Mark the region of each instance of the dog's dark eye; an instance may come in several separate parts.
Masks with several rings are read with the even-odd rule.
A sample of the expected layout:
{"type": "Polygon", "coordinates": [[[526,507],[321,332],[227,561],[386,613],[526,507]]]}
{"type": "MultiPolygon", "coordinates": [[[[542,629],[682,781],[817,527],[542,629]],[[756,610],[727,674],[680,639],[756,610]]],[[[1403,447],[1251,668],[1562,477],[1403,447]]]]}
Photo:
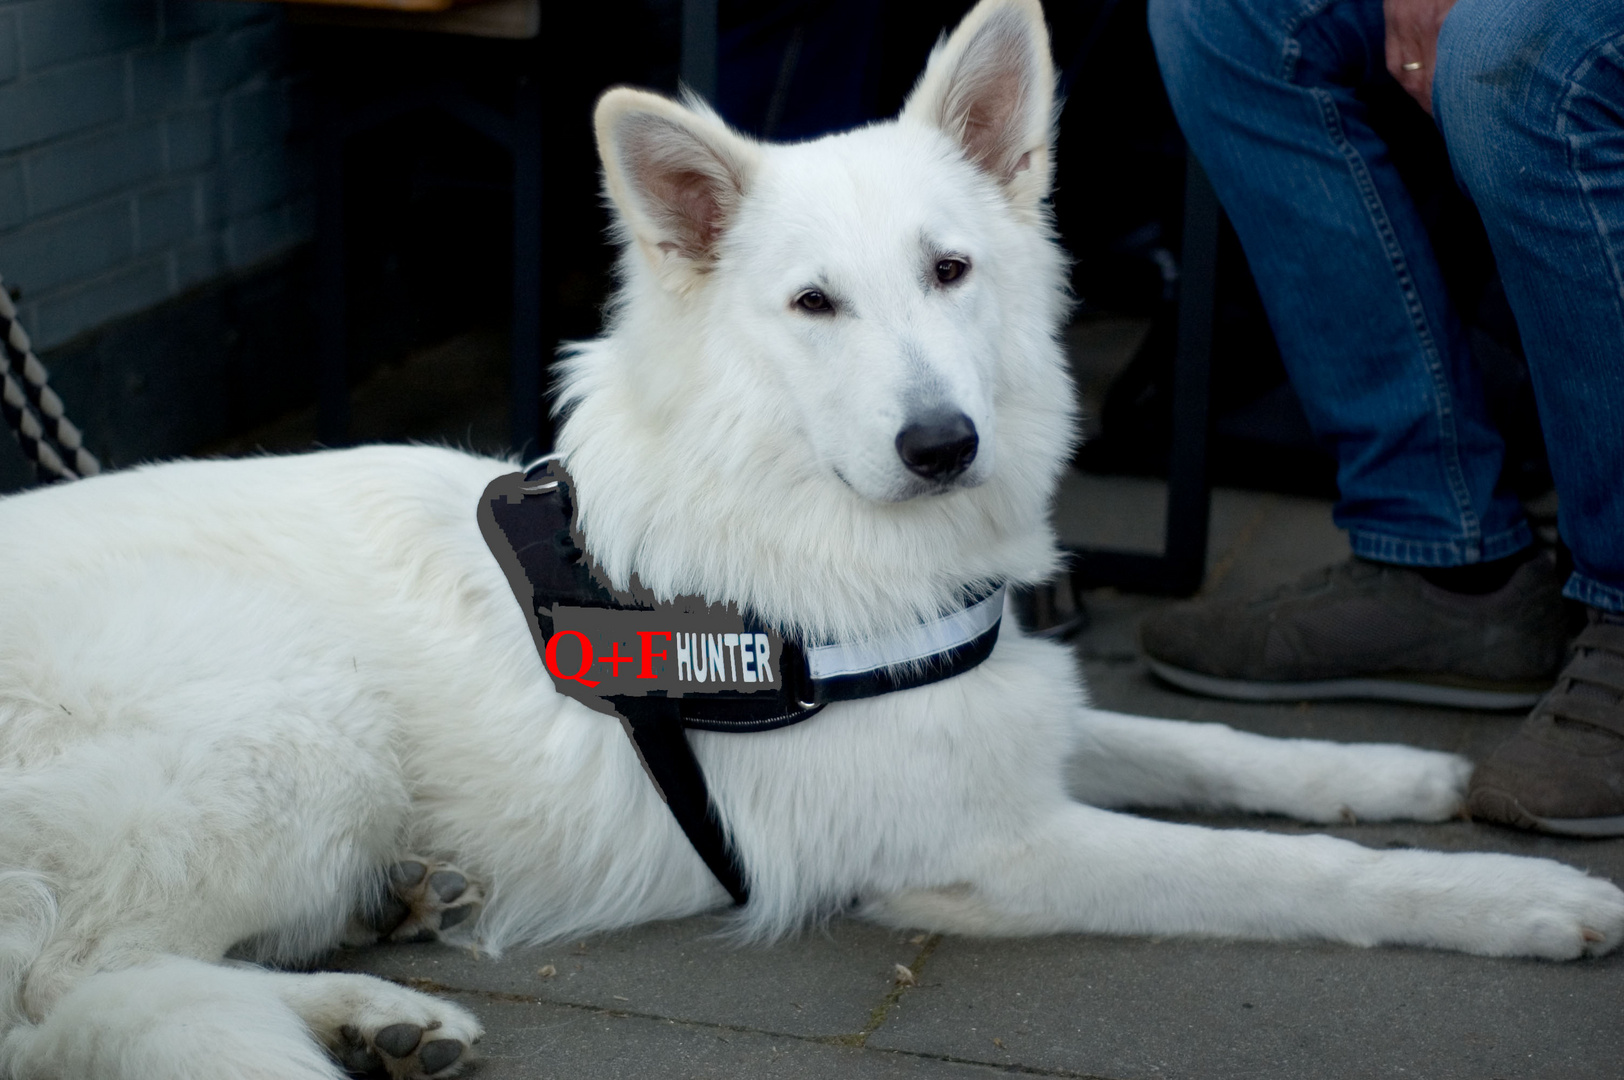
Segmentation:
{"type": "Polygon", "coordinates": [[[936,263],[935,272],[938,282],[944,284],[953,282],[961,278],[968,271],[968,262],[959,258],[944,258],[936,263]]]}
{"type": "Polygon", "coordinates": [[[832,312],[833,306],[828,297],[824,294],[817,290],[807,290],[797,295],[794,301],[795,305],[804,311],[815,313],[825,313],[832,312]]]}

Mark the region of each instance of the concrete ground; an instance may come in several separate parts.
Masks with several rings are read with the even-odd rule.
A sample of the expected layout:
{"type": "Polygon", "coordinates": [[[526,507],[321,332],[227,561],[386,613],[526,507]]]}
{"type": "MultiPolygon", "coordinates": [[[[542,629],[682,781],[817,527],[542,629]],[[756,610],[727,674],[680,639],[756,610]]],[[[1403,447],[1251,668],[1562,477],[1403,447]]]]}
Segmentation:
{"type": "MultiPolygon", "coordinates": [[[[735,948],[715,939],[721,921],[705,916],[507,954],[498,960],[436,945],[394,946],[339,954],[332,962],[447,995],[474,1009],[487,1025],[480,1080],[559,1078],[989,1077],[1006,1074],[1104,1078],[1470,1078],[1624,1077],[1624,956],[1565,964],[1485,959],[1412,949],[1086,936],[985,940],[888,931],[850,920],[768,948],[735,948]],[[913,972],[913,986],[895,980],[899,963],[913,972]]],[[[1087,597],[1093,624],[1075,646],[1099,706],[1154,716],[1216,721],[1271,735],[1402,742],[1480,756],[1515,727],[1517,716],[1351,703],[1252,706],[1202,700],[1171,689],[1149,677],[1132,644],[1135,622],[1163,601],[1099,590],[1087,597]]],[[[1328,504],[1285,496],[1216,491],[1206,594],[1244,595],[1344,557],[1346,544],[1329,523],[1328,504]]],[[[1566,842],[1456,821],[1445,825],[1355,825],[1323,830],[1369,846],[1498,851],[1556,858],[1624,882],[1624,841],[1566,842]]],[[[1072,474],[1055,508],[1062,536],[1073,542],[1154,548],[1160,535],[1161,484],[1072,474]]],[[[500,412],[457,413],[442,426],[411,429],[385,385],[357,391],[357,418],[379,438],[415,434],[477,443],[500,438],[500,412]]],[[[1304,833],[1309,828],[1273,818],[1186,818],[1209,825],[1304,833]]],[[[242,442],[284,448],[307,438],[297,418],[242,442]]],[[[442,389],[431,360],[410,362],[391,378],[442,389]]],[[[1120,351],[1134,336],[1118,326],[1101,331],[1120,351]]]]}

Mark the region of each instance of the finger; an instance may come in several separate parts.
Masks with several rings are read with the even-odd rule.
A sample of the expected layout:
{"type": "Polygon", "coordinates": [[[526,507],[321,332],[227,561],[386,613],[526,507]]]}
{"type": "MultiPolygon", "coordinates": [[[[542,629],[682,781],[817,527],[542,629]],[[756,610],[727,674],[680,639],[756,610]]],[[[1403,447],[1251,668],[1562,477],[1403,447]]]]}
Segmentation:
{"type": "Polygon", "coordinates": [[[1434,54],[1433,42],[1424,35],[1416,35],[1397,30],[1389,23],[1385,66],[1396,82],[1430,114],[1432,109],[1430,100],[1434,54]]]}
{"type": "Polygon", "coordinates": [[[1405,43],[1402,39],[1393,16],[1389,14],[1385,26],[1385,64],[1388,71],[1396,80],[1402,81],[1405,74],[1401,68],[1406,59],[1404,53],[1405,43]]]}
{"type": "Polygon", "coordinates": [[[1404,88],[1421,106],[1430,117],[1433,113],[1432,92],[1436,63],[1437,28],[1429,27],[1430,32],[1421,34],[1415,43],[1415,59],[1400,65],[1403,77],[1399,81],[1404,88]]]}
{"type": "Polygon", "coordinates": [[[1403,64],[1419,59],[1413,16],[1406,0],[1384,0],[1384,57],[1387,70],[1396,79],[1402,83],[1407,76],[1403,64]]]}
{"type": "Polygon", "coordinates": [[[1422,69],[1418,74],[1422,76],[1419,86],[1414,90],[1409,91],[1429,116],[1433,116],[1432,91],[1433,82],[1431,66],[1422,69]]]}
{"type": "Polygon", "coordinates": [[[1430,114],[1431,109],[1430,97],[1438,31],[1454,0],[1383,0],[1385,65],[1391,76],[1430,114]]]}
{"type": "Polygon", "coordinates": [[[1405,91],[1419,102],[1430,114],[1431,70],[1423,61],[1418,67],[1405,68],[1405,64],[1416,64],[1415,60],[1390,63],[1389,69],[1394,78],[1405,91]]]}

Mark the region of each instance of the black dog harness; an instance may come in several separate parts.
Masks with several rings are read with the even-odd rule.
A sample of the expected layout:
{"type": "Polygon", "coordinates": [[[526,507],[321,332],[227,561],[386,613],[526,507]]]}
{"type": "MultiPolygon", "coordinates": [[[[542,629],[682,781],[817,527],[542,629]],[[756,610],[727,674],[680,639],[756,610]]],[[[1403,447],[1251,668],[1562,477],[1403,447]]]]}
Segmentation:
{"type": "Polygon", "coordinates": [[[695,850],[738,905],[748,900],[746,875],[718,820],[703,774],[684,733],[685,728],[727,732],[762,732],[807,720],[831,702],[865,698],[937,682],[972,669],[990,655],[998,635],[1005,591],[1001,585],[968,595],[962,607],[888,638],[807,644],[793,641],[731,605],[713,605],[693,596],[661,604],[633,578],[629,592],[613,589],[587,556],[576,524],[569,477],[557,460],[546,460],[526,472],[500,476],[486,488],[477,513],[481,530],[524,611],[539,653],[557,689],[596,710],[618,716],[645,768],[695,850]]]}

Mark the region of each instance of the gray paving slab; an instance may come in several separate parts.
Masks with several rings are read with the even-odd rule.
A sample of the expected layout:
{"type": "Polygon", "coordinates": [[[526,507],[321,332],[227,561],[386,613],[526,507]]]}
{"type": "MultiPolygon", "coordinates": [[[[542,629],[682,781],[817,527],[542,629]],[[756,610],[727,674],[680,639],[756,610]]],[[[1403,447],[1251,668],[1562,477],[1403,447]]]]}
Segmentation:
{"type": "Polygon", "coordinates": [[[499,959],[435,945],[385,946],[339,953],[333,962],[344,969],[368,972],[410,984],[517,995],[541,1001],[616,1010],[807,1037],[852,1036],[866,1029],[891,990],[895,963],[912,964],[923,946],[896,932],[852,920],[837,920],[827,928],[769,946],[735,946],[719,936],[726,923],[710,917],[656,923],[555,946],[509,950],[499,959]]]}
{"type": "Polygon", "coordinates": [[[471,1076],[484,1080],[769,1080],[828,1080],[833,1077],[867,1080],[938,1077],[948,1080],[988,1080],[1008,1074],[1002,1069],[946,1061],[936,1055],[859,1048],[796,1039],[733,1028],[685,1024],[660,1017],[471,994],[449,996],[479,1013],[488,1032],[479,1047],[483,1059],[471,1076]]]}
{"type": "Polygon", "coordinates": [[[1396,1076],[1415,1078],[1616,1078],[1624,1073],[1624,1026],[1617,1021],[1624,996],[1624,960],[1614,958],[1566,965],[1492,960],[1418,950],[1363,950],[1331,946],[1062,937],[1013,941],[947,940],[938,948],[919,987],[910,990],[867,1044],[1003,1065],[1114,1078],[1245,1078],[1290,1080],[1396,1076]]]}

